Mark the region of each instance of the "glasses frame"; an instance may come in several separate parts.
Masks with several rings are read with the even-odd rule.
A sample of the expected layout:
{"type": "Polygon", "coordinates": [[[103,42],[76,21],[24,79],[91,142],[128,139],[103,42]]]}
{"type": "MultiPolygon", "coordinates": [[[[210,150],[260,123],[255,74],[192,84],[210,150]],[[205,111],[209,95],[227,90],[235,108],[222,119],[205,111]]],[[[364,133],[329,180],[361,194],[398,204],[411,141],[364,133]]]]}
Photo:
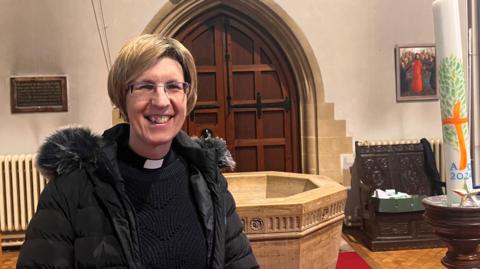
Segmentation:
{"type": "Polygon", "coordinates": [[[129,83],[127,86],[127,90],[132,96],[135,91],[148,93],[149,94],[153,94],[160,87],[162,87],[165,94],[169,97],[170,97],[169,92],[166,87],[166,85],[171,84],[178,84],[178,83],[182,84],[182,91],[186,96],[189,93],[191,84],[187,82],[177,81],[171,81],[173,82],[168,82],[163,84],[159,84],[148,82],[137,82],[129,83]],[[137,85],[151,85],[155,87],[155,88],[151,90],[147,89],[135,89],[136,84],[137,85]]]}

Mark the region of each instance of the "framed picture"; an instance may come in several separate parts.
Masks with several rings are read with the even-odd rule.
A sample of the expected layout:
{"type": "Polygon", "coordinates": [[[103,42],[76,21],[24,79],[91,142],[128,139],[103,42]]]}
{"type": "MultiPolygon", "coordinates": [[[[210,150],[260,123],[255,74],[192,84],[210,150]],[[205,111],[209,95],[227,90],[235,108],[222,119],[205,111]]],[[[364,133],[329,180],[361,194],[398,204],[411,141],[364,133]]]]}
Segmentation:
{"type": "Polygon", "coordinates": [[[409,45],[397,45],[395,49],[396,75],[396,102],[419,101],[438,100],[439,90],[437,89],[436,60],[435,44],[411,44],[409,45]]]}

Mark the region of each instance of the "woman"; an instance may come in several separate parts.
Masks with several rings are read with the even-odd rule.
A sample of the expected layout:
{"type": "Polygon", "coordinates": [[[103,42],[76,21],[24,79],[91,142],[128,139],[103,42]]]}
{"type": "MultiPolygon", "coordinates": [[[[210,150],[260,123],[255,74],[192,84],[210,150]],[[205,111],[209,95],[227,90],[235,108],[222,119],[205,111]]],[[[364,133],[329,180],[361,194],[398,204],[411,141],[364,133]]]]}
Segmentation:
{"type": "Polygon", "coordinates": [[[106,131],[101,137],[93,135],[87,130],[79,128],[64,129],[49,137],[39,151],[37,163],[41,170],[50,180],[42,194],[36,214],[30,222],[16,268],[245,268],[258,268],[247,237],[242,232],[242,224],[235,210],[234,200],[227,189],[227,184],[217,165],[226,156],[218,156],[219,150],[203,148],[180,130],[196,101],[196,71],[193,58],[187,49],[176,40],[152,35],[144,35],[134,39],[124,46],[109,73],[108,90],[110,98],[128,124],[120,124],[106,131]]]}

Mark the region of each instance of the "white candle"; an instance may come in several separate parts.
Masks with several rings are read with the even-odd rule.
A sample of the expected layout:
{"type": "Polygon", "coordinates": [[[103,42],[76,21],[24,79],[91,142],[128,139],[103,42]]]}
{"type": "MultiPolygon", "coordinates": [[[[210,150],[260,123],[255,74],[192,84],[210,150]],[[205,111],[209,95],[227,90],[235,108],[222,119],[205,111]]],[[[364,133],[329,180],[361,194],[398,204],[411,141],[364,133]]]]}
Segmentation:
{"type": "Polygon", "coordinates": [[[470,149],[470,141],[468,127],[468,109],[466,99],[463,58],[462,52],[460,28],[460,20],[457,0],[437,0],[433,2],[434,28],[435,32],[436,52],[437,65],[439,70],[440,97],[440,101],[443,131],[444,158],[447,175],[446,183],[447,187],[447,201],[449,205],[455,205],[459,203],[460,197],[452,191],[456,189],[464,189],[465,181],[471,189],[471,172],[470,149]]]}

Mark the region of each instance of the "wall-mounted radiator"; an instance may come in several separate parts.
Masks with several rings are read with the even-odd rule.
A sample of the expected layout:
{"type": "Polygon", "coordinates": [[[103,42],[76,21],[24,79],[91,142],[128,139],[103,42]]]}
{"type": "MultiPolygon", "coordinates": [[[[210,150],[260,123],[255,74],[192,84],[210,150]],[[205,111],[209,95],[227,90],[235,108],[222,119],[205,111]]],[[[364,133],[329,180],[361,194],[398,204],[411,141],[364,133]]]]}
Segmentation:
{"type": "Polygon", "coordinates": [[[26,229],[29,221],[32,217],[36,209],[40,193],[44,188],[46,181],[39,173],[34,164],[35,155],[32,154],[28,155],[14,155],[0,156],[0,231],[2,239],[2,246],[20,246],[23,242],[26,229]]]}

